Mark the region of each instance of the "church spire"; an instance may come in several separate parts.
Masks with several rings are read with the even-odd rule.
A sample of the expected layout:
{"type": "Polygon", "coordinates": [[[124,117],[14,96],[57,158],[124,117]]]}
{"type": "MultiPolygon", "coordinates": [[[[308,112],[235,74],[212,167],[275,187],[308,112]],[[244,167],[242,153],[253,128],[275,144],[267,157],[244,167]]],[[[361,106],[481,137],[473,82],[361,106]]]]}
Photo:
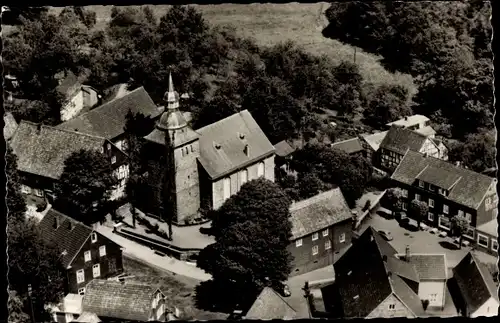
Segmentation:
{"type": "Polygon", "coordinates": [[[175,130],[183,128],[187,126],[187,123],[182,113],[179,109],[179,97],[178,92],[175,92],[171,74],[169,72],[169,78],[168,91],[164,95],[164,100],[166,103],[166,108],[163,113],[156,127],[163,131],[170,130],[175,130]]]}
{"type": "Polygon", "coordinates": [[[169,73],[169,80],[168,91],[165,93],[164,98],[167,104],[167,109],[177,109],[179,106],[179,97],[178,93],[174,90],[174,87],[171,73],[169,73]]]}

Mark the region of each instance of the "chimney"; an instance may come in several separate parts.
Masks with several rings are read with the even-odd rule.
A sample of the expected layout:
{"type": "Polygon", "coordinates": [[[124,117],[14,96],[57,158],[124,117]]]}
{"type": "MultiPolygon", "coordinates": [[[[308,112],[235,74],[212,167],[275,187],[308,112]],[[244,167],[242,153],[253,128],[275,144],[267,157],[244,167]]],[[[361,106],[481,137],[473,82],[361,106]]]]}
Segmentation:
{"type": "Polygon", "coordinates": [[[410,259],[410,246],[408,245],[406,245],[405,252],[405,259],[408,263],[410,259]]]}
{"type": "Polygon", "coordinates": [[[59,227],[59,220],[57,216],[54,217],[53,228],[56,229],[59,227]]]}
{"type": "Polygon", "coordinates": [[[249,156],[249,146],[247,143],[244,148],[244,152],[247,157],[249,156]]]}
{"type": "Polygon", "coordinates": [[[405,116],[404,120],[407,121],[408,121],[408,116],[405,116]]]}
{"type": "Polygon", "coordinates": [[[68,221],[68,225],[67,226],[69,231],[70,231],[74,228],[73,227],[72,221],[68,221]]]}

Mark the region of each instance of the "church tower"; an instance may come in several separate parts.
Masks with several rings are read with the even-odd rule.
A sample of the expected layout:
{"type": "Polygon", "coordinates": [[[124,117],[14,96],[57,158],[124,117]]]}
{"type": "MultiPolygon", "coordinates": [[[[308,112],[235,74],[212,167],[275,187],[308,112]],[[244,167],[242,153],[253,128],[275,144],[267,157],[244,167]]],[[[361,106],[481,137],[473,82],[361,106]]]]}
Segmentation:
{"type": "MultiPolygon", "coordinates": [[[[199,156],[199,134],[194,131],[188,124],[179,108],[179,95],[174,89],[174,85],[170,74],[168,89],[164,96],[166,107],[155,128],[145,139],[148,141],[159,144],[165,149],[171,149],[164,154],[172,157],[175,165],[175,174],[169,173],[166,177],[160,176],[164,180],[173,180],[175,185],[171,186],[175,202],[176,216],[173,220],[173,223],[184,224],[187,217],[195,217],[198,213],[200,206],[200,199],[199,180],[197,160],[199,156]]],[[[158,165],[165,171],[169,171],[167,165],[158,165]]],[[[163,148],[159,147],[159,151],[163,148]]]]}

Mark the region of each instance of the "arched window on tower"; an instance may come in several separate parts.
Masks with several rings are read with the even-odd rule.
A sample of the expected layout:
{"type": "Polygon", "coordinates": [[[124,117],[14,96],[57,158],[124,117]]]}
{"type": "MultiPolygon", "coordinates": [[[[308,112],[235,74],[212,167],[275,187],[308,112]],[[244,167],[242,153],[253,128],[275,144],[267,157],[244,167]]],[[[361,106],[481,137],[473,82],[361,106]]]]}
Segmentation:
{"type": "Polygon", "coordinates": [[[257,177],[264,177],[265,175],[265,171],[264,162],[260,162],[258,165],[257,172],[257,177]]]}
{"type": "Polygon", "coordinates": [[[223,179],[223,200],[227,200],[230,197],[231,193],[231,184],[230,179],[231,178],[227,177],[223,179]]]}

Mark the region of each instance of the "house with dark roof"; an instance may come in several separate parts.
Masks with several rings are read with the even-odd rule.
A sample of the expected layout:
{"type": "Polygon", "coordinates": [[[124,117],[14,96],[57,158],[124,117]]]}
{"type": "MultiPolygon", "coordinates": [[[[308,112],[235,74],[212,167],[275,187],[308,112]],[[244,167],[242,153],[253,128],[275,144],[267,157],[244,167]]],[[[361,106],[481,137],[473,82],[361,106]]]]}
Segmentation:
{"type": "Polygon", "coordinates": [[[265,287],[254,302],[243,318],[253,320],[292,320],[297,318],[297,312],[273,289],[269,287],[265,287]]]}
{"type": "Polygon", "coordinates": [[[125,140],[125,130],[126,116],[129,111],[136,113],[140,113],[147,117],[156,118],[161,114],[161,110],[157,107],[143,87],[138,88],[80,115],[57,126],[58,129],[78,132],[93,136],[101,137],[110,141],[122,150],[125,140]]]}
{"type": "Polygon", "coordinates": [[[21,121],[9,143],[18,159],[17,165],[21,180],[21,189],[23,194],[44,198],[53,194],[54,185],[59,179],[63,172],[66,159],[73,153],[83,149],[97,151],[103,154],[110,162],[112,168],[120,181],[119,185],[112,192],[112,199],[123,196],[125,181],[128,175],[128,166],[127,155],[105,138],[33,123],[26,121],[21,121]]]}
{"type": "Polygon", "coordinates": [[[388,131],[380,145],[379,160],[380,166],[383,170],[391,172],[395,169],[403,157],[405,153],[409,150],[422,153],[439,159],[447,160],[447,149],[440,149],[440,147],[433,139],[413,130],[396,125],[392,125],[388,131]]]}
{"type": "Polygon", "coordinates": [[[129,282],[121,282],[109,280],[95,279],[87,284],[85,294],[82,301],[82,311],[95,314],[102,322],[120,320],[140,322],[151,321],[158,321],[163,322],[175,319],[176,309],[169,305],[168,301],[160,289],[154,286],[129,282]]]}
{"type": "Polygon", "coordinates": [[[39,228],[44,239],[49,243],[55,246],[60,251],[63,266],[66,268],[67,280],[67,292],[73,294],[84,295],[86,292],[86,285],[95,278],[106,278],[115,276],[123,272],[122,255],[122,250],[121,246],[87,226],[54,209],[50,209],[39,223],[39,228]]]}
{"type": "Polygon", "coordinates": [[[71,119],[78,115],[82,110],[91,108],[98,104],[99,100],[99,95],[96,89],[90,86],[81,84],[85,76],[77,76],[72,72],[70,71],[58,78],[58,85],[55,90],[64,96],[65,100],[61,109],[61,121],[66,121],[71,119]]]}
{"type": "Polygon", "coordinates": [[[470,224],[469,230],[464,234],[464,238],[472,240],[475,238],[474,228],[496,219],[497,211],[496,179],[470,170],[459,167],[440,159],[427,156],[421,153],[408,150],[391,177],[393,184],[403,190],[404,198],[401,209],[406,210],[410,202],[415,199],[426,202],[429,207],[428,217],[424,220],[428,225],[448,231],[452,231],[451,218],[458,214],[466,217],[470,224]]]}
{"type": "Polygon", "coordinates": [[[164,154],[166,135],[170,136],[170,140],[176,165],[175,188],[177,216],[174,222],[178,224],[183,224],[192,217],[199,217],[200,206],[206,209],[217,209],[232,195],[237,193],[243,184],[251,180],[261,177],[274,181],[274,165],[275,149],[250,113],[246,110],[237,113],[195,131],[189,125],[179,107],[179,94],[174,90],[171,76],[169,83],[169,89],[165,94],[166,107],[155,128],[151,133],[144,137],[146,154],[145,158],[149,166],[147,173],[147,184],[144,188],[145,196],[141,205],[141,210],[157,216],[162,214],[161,196],[162,192],[164,165],[162,161],[164,154]]]}
{"type": "Polygon", "coordinates": [[[341,252],[351,245],[353,220],[353,216],[339,187],[329,191],[321,193],[308,199],[294,203],[290,207],[292,230],[291,244],[287,248],[294,258],[292,265],[292,271],[291,275],[298,275],[333,264],[338,258],[341,252]]]}
{"type": "Polygon", "coordinates": [[[332,148],[340,150],[345,152],[350,155],[359,155],[366,156],[366,153],[359,138],[355,137],[357,138],[353,138],[333,143],[331,145],[332,148]]]}
{"type": "Polygon", "coordinates": [[[421,299],[418,294],[420,281],[419,270],[410,262],[398,258],[396,250],[370,226],[353,244],[351,248],[334,264],[335,276],[335,282],[323,287],[321,291],[326,311],[331,317],[354,318],[371,318],[380,317],[384,318],[405,317],[410,318],[421,317],[425,315],[421,299]]]}
{"type": "Polygon", "coordinates": [[[457,291],[459,302],[459,306],[464,316],[474,318],[483,316],[488,317],[497,316],[499,305],[498,288],[494,281],[492,276],[488,269],[480,262],[472,252],[469,252],[453,270],[453,279],[457,286],[457,291]]]}

